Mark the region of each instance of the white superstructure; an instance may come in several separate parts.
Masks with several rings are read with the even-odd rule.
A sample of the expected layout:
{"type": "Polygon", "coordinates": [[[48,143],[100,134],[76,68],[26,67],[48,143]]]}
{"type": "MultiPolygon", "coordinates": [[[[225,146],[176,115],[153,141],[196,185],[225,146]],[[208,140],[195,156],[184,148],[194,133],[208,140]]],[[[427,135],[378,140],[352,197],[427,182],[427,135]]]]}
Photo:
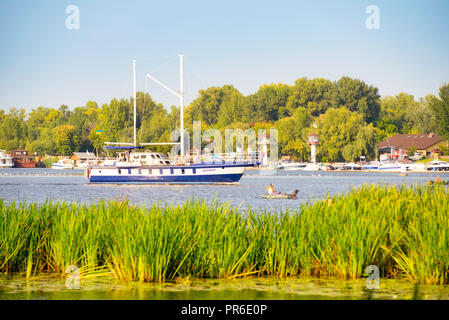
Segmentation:
{"type": "Polygon", "coordinates": [[[14,162],[12,157],[11,156],[7,154],[5,150],[0,150],[0,168],[10,168],[14,166],[14,162]]]}

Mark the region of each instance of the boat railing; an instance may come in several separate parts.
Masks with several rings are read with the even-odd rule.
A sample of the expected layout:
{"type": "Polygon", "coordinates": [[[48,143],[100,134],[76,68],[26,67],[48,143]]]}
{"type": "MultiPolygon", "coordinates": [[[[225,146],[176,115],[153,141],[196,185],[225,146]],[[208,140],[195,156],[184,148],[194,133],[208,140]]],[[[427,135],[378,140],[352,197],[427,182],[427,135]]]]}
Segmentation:
{"type": "MultiPolygon", "coordinates": [[[[258,153],[234,153],[209,153],[198,155],[191,155],[184,159],[184,162],[194,163],[252,163],[256,164],[261,162],[263,157],[258,153]]],[[[174,165],[184,163],[180,156],[176,156],[168,158],[174,165]]]]}

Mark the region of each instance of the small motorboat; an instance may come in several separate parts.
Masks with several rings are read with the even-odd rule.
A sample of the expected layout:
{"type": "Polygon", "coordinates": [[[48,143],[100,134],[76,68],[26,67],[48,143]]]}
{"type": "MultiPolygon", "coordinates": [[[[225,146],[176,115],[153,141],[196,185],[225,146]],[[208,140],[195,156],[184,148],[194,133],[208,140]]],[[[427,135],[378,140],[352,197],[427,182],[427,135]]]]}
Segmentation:
{"type": "Polygon", "coordinates": [[[262,195],[262,198],[271,199],[297,199],[297,194],[299,191],[300,190],[296,189],[291,193],[286,193],[270,194],[266,194],[262,195]]]}
{"type": "Polygon", "coordinates": [[[448,180],[444,180],[436,181],[430,180],[432,181],[428,181],[428,184],[431,185],[448,185],[449,183],[449,181],[448,180]]]}

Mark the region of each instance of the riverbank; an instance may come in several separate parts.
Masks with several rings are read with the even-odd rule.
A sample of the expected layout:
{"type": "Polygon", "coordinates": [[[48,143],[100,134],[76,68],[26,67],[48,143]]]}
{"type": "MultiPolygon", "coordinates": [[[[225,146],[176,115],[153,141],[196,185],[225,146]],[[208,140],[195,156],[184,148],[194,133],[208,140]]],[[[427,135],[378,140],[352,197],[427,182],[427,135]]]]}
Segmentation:
{"type": "Polygon", "coordinates": [[[80,205],[58,202],[47,202],[41,205],[30,203],[0,203],[0,272],[7,274],[20,273],[29,278],[40,273],[64,274],[69,265],[79,266],[82,275],[111,274],[117,279],[125,281],[161,282],[179,279],[226,279],[246,277],[332,277],[344,279],[363,278],[367,265],[375,265],[379,268],[381,277],[399,279],[429,284],[449,284],[449,212],[448,190],[444,187],[422,186],[363,186],[346,194],[304,204],[298,210],[281,212],[240,210],[225,203],[208,203],[192,199],[179,206],[154,204],[150,207],[137,206],[125,201],[111,201],[80,205]]]}
{"type": "Polygon", "coordinates": [[[328,170],[330,169],[324,170],[316,170],[304,171],[303,169],[293,170],[278,169],[267,167],[250,167],[245,169],[248,171],[258,171],[256,170],[262,171],[283,172],[287,173],[300,172],[326,172],[359,173],[395,173],[400,174],[407,173],[405,174],[422,173],[428,173],[445,174],[449,174],[449,171],[436,171],[430,170],[432,171],[422,170],[410,170],[405,172],[400,170],[390,170],[386,171],[374,169],[346,170],[336,169],[328,170]]]}

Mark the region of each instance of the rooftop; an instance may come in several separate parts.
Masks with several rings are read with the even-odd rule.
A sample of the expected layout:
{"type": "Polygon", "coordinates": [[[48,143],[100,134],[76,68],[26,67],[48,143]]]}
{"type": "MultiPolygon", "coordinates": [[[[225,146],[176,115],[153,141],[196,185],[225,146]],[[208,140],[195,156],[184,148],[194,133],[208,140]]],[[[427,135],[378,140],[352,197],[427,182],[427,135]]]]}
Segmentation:
{"type": "Polygon", "coordinates": [[[429,134],[398,134],[386,139],[378,144],[378,147],[381,148],[392,147],[400,149],[409,149],[413,146],[419,150],[423,150],[428,148],[442,141],[441,137],[436,134],[431,133],[429,134]]]}

